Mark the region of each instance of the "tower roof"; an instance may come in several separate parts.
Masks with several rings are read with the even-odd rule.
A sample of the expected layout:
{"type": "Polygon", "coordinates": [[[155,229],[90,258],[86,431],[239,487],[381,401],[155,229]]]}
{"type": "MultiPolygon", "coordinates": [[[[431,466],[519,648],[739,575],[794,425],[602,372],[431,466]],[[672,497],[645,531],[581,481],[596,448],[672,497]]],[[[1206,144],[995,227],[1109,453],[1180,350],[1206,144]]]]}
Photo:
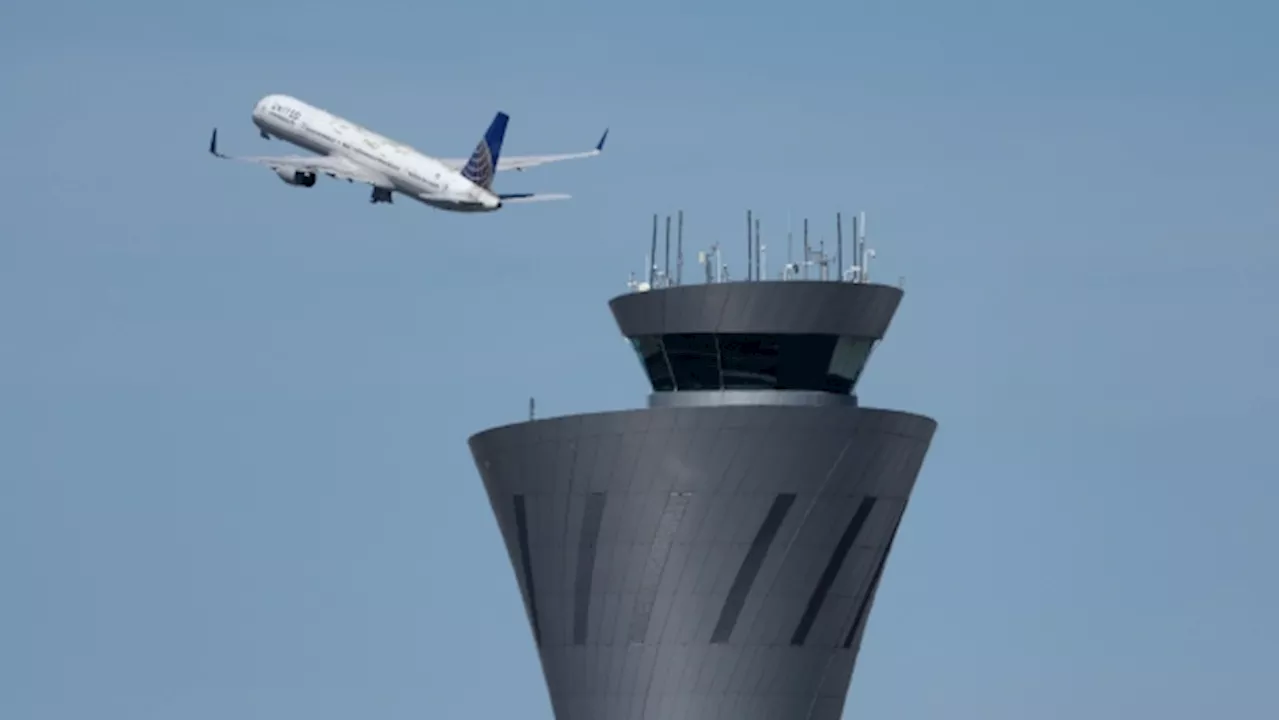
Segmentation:
{"type": "Polygon", "coordinates": [[[625,294],[612,299],[609,304],[622,334],[628,338],[655,335],[708,333],[825,335],[879,340],[884,336],[903,294],[902,289],[882,284],[792,280],[788,281],[746,281],[677,286],[625,294]]]}

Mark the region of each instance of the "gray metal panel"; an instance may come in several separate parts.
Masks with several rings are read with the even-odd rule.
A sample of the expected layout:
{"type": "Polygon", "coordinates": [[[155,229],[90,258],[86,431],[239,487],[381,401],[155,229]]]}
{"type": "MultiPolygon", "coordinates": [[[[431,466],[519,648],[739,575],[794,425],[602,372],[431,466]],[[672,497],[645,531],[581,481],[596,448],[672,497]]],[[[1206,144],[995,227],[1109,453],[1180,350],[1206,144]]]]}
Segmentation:
{"type": "Polygon", "coordinates": [[[902,289],[886,285],[821,281],[753,281],[680,286],[617,296],[609,303],[623,336],[630,337],[676,333],[809,333],[882,339],[903,296],[902,289]]]}
{"type": "Polygon", "coordinates": [[[471,437],[470,446],[502,531],[531,621],[539,622],[538,650],[558,720],[749,718],[839,720],[882,565],[937,425],[932,419],[907,413],[852,407],[729,406],[649,409],[562,417],[495,428],[471,437]],[[831,560],[865,497],[876,498],[840,563],[831,560]],[[524,496],[531,576],[527,581],[514,510],[516,495],[524,496]],[[786,513],[774,509],[783,494],[795,494],[786,513]],[[801,644],[790,644],[803,620],[807,625],[801,644]]]}

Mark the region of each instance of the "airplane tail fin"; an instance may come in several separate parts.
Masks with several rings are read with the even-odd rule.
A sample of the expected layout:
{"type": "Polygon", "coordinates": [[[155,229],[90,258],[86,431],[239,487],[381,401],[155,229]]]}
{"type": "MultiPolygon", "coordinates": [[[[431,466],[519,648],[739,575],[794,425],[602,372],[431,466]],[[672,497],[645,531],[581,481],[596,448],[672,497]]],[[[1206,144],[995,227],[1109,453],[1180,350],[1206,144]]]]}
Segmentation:
{"type": "Polygon", "coordinates": [[[461,173],[468,180],[488,190],[492,184],[509,118],[507,114],[498,111],[484,136],[475,149],[461,173]]]}

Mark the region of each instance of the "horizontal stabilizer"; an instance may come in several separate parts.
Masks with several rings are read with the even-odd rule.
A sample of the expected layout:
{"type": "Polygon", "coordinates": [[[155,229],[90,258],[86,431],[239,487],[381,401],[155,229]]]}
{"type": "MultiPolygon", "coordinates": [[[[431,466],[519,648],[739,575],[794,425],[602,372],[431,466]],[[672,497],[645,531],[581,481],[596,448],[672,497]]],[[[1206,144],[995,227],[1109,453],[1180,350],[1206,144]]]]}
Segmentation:
{"type": "Polygon", "coordinates": [[[498,196],[503,204],[527,203],[569,199],[571,196],[567,194],[551,193],[544,194],[526,193],[521,193],[517,194],[503,194],[498,196]]]}
{"type": "Polygon", "coordinates": [[[541,165],[569,160],[593,157],[602,154],[609,132],[608,128],[604,131],[593,149],[587,151],[557,154],[512,156],[499,154],[508,117],[500,112],[486,134],[486,139],[481,141],[471,158],[440,159],[446,166],[463,173],[470,180],[487,188],[492,186],[476,180],[492,182],[492,173],[506,171],[521,171],[541,165]]]}

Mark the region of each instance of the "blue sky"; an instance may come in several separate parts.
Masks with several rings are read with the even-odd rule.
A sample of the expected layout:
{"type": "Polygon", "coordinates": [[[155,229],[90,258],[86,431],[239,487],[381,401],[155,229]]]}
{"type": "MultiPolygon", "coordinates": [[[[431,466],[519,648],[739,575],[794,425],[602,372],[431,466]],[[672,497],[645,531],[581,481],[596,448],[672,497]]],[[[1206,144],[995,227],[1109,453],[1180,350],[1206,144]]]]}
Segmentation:
{"type": "Polygon", "coordinates": [[[691,12],[672,3],[302,4],[230,2],[185,7],[129,2],[16,4],[0,9],[0,334],[0,717],[17,719],[551,718],[514,578],[465,443],[471,432],[522,418],[531,394],[545,415],[640,406],[646,383],[605,307],[646,253],[651,213],[685,210],[689,251],[719,240],[736,249],[748,207],[761,216],[766,245],[805,215],[830,240],[836,211],[867,210],[881,279],[905,278],[907,297],[860,385],[863,403],[925,412],[941,423],[878,597],[845,714],[850,718],[1272,718],[1276,469],[1270,450],[1277,339],[1273,6],[1260,2],[1012,2],[706,3],[691,12]],[[265,170],[211,161],[204,148],[215,124],[226,152],[269,152],[248,121],[253,102],[268,92],[288,92],[441,156],[466,156],[498,108],[512,114],[506,153],[576,151],[613,128],[605,157],[498,179],[500,189],[572,192],[575,199],[480,216],[449,215],[407,202],[371,207],[363,190],[335,182],[290,189],[265,170]]]}

